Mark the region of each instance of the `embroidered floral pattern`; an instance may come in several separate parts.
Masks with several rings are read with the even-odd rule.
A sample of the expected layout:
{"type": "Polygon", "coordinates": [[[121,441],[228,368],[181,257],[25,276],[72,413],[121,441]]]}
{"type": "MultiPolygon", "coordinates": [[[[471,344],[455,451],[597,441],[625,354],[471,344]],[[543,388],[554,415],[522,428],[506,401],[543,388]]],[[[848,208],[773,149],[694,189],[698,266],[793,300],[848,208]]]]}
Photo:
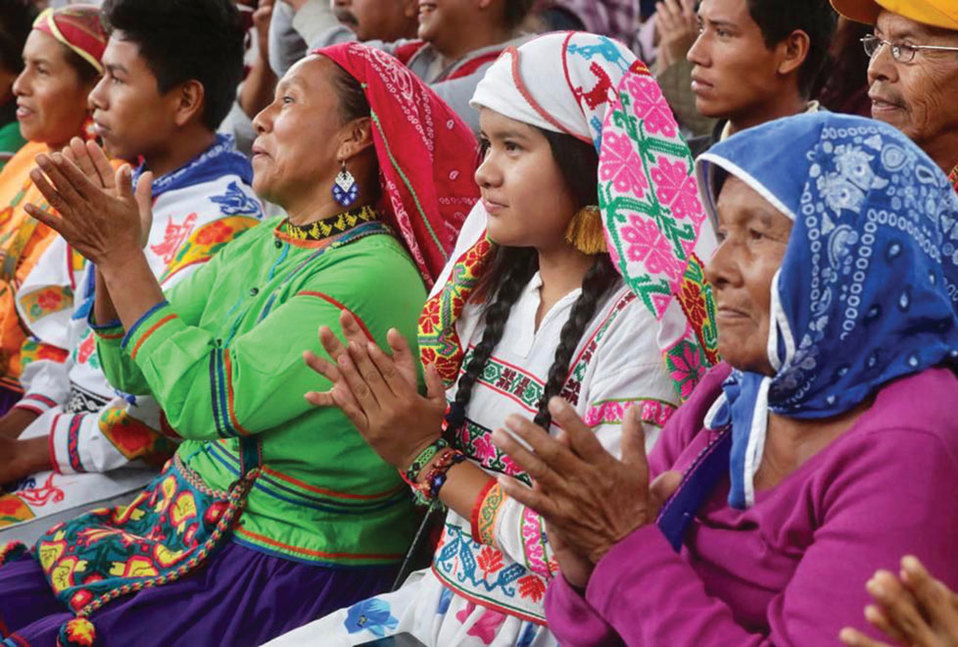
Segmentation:
{"type": "Polygon", "coordinates": [[[398,619],[392,616],[389,603],[378,598],[372,598],[362,601],[350,607],[347,611],[347,616],[344,622],[344,626],[350,635],[366,630],[378,637],[384,637],[387,631],[395,630],[398,626],[398,619]]]}
{"type": "Polygon", "coordinates": [[[490,609],[498,610],[543,624],[545,620],[541,600],[548,584],[537,575],[531,574],[523,565],[504,559],[505,567],[483,570],[480,566],[480,555],[484,564],[489,565],[489,550],[483,556],[483,549],[498,550],[473,541],[469,534],[454,524],[447,523],[433,562],[433,572],[448,586],[470,600],[475,600],[490,609]]]}
{"type": "Polygon", "coordinates": [[[634,399],[632,400],[611,400],[594,403],[587,411],[583,418],[587,425],[594,427],[603,424],[622,424],[626,414],[633,406],[640,406],[640,419],[642,423],[663,427],[676,409],[674,404],[655,399],[634,399]]]}
{"type": "Polygon", "coordinates": [[[49,286],[24,295],[19,296],[22,310],[26,318],[32,323],[45,316],[71,308],[73,304],[73,291],[67,286],[49,286]]]}

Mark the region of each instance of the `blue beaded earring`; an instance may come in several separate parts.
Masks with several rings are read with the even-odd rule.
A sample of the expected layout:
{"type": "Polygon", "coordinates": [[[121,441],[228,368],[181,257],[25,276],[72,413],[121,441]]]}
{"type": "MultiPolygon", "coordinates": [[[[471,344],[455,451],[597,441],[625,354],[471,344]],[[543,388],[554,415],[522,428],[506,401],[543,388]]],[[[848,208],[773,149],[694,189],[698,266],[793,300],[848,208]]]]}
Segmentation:
{"type": "Polygon", "coordinates": [[[348,171],[345,161],[343,161],[341,170],[337,176],[332,190],[335,200],[344,207],[348,208],[358,198],[359,187],[354,176],[348,171]]]}

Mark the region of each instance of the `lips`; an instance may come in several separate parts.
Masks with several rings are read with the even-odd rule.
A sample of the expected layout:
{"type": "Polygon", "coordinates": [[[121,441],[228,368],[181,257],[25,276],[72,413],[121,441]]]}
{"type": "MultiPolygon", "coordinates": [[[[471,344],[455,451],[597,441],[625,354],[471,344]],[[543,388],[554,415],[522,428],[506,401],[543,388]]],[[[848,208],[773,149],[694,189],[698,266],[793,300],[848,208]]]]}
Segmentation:
{"type": "Polygon", "coordinates": [[[751,317],[746,310],[724,305],[718,305],[716,309],[717,316],[720,318],[731,319],[746,319],[751,317]]]}
{"type": "Polygon", "coordinates": [[[895,110],[904,109],[905,105],[904,101],[897,97],[891,96],[888,92],[883,92],[881,87],[878,83],[869,90],[868,96],[872,103],[873,109],[878,110],[895,110]]]}
{"type": "Polygon", "coordinates": [[[504,203],[489,199],[483,198],[482,200],[483,206],[488,214],[493,215],[503,210],[509,206],[504,203]]]}
{"type": "Polygon", "coordinates": [[[258,144],[254,141],[254,143],[251,149],[251,154],[252,158],[256,158],[269,157],[269,154],[263,146],[258,144]]]}
{"type": "Polygon", "coordinates": [[[22,104],[18,103],[16,111],[16,119],[21,120],[28,118],[34,114],[34,110],[22,104]]]}
{"type": "Polygon", "coordinates": [[[714,85],[700,76],[693,74],[691,77],[691,88],[694,94],[710,90],[714,88],[714,85]]]}

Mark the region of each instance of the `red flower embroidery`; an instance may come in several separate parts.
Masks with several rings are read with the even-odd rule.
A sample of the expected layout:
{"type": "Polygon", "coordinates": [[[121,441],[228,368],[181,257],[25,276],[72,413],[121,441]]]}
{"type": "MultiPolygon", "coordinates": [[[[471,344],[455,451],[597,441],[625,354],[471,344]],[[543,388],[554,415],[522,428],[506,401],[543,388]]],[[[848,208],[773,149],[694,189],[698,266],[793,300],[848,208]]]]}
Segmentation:
{"type": "Polygon", "coordinates": [[[537,603],[544,597],[546,586],[542,579],[533,575],[528,575],[518,580],[520,596],[524,598],[530,598],[533,602],[537,603]]]}
{"type": "Polygon", "coordinates": [[[62,295],[56,289],[50,289],[42,292],[38,295],[37,300],[38,305],[45,311],[53,311],[58,309],[62,301],[62,295]]]}
{"type": "Polygon", "coordinates": [[[200,229],[196,236],[196,243],[206,246],[210,246],[227,241],[233,236],[233,228],[219,220],[218,220],[200,229]]]}
{"type": "Polygon", "coordinates": [[[698,329],[707,316],[705,305],[700,286],[692,281],[685,281],[683,283],[679,297],[685,312],[690,322],[694,328],[698,329]]]}
{"type": "Polygon", "coordinates": [[[477,563],[479,567],[483,572],[485,577],[500,570],[503,566],[503,560],[502,553],[498,550],[490,546],[484,546],[477,557],[477,563]]]}

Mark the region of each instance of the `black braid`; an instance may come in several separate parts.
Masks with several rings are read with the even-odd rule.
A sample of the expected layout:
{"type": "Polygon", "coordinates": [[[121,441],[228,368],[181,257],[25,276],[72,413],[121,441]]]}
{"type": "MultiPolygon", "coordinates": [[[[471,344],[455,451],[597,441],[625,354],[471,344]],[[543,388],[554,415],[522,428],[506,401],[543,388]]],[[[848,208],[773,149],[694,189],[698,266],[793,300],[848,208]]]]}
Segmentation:
{"type": "Polygon", "coordinates": [[[534,422],[541,427],[548,430],[551,423],[551,415],[548,410],[548,403],[551,398],[561,393],[570,369],[570,363],[587,325],[593,318],[599,301],[614,283],[618,275],[607,254],[600,254],[584,277],[581,294],[573,305],[569,318],[563,326],[555,353],[553,363],[549,370],[547,380],[534,422]]]}
{"type": "MultiPolygon", "coordinates": [[[[464,416],[476,382],[503,335],[505,325],[513,306],[537,269],[538,259],[534,249],[500,247],[497,251],[497,256],[487,274],[492,280],[497,282],[494,301],[484,311],[485,327],[480,343],[474,348],[471,358],[459,380],[455,401],[451,407],[454,420],[449,428],[454,429],[464,421],[456,419],[464,416]]],[[[492,285],[484,290],[492,293],[492,285]]]]}

